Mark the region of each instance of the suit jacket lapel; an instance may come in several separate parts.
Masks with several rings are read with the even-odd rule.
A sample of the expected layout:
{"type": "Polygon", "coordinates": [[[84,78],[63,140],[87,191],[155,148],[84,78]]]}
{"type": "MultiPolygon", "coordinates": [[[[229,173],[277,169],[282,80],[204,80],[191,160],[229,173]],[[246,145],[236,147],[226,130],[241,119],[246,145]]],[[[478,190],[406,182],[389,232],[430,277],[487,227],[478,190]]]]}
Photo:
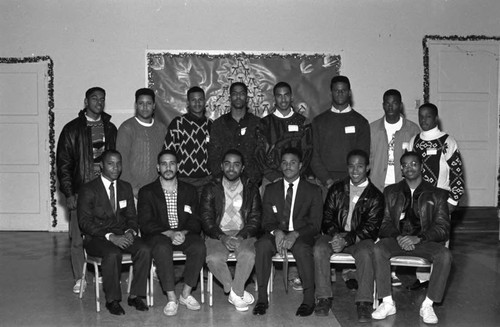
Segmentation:
{"type": "Polygon", "coordinates": [[[154,188],[153,189],[154,194],[156,199],[155,200],[159,203],[160,213],[161,220],[165,223],[168,224],[168,214],[165,196],[159,178],[158,178],[155,183],[156,183],[154,188]]]}
{"type": "MultiPolygon", "coordinates": [[[[99,186],[97,190],[97,194],[96,195],[105,202],[104,207],[107,214],[112,217],[115,217],[115,213],[113,212],[108,194],[104,184],[100,176],[99,178],[99,182],[98,184],[99,186]]],[[[117,193],[119,193],[118,190],[117,193]]]]}

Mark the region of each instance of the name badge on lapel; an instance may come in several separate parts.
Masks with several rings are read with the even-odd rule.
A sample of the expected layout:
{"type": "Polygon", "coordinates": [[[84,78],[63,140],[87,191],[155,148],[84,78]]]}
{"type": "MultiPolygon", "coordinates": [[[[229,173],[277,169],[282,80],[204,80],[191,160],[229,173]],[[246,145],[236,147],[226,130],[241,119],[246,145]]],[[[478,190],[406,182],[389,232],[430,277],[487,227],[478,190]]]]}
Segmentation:
{"type": "Polygon", "coordinates": [[[185,205],[184,208],[184,212],[191,214],[192,214],[191,206],[187,205],[185,205]]]}
{"type": "Polygon", "coordinates": [[[288,132],[298,132],[299,130],[299,129],[298,125],[288,125],[288,132]]]}
{"type": "Polygon", "coordinates": [[[121,209],[126,207],[127,205],[127,200],[122,200],[120,201],[119,202],[119,208],[121,209]]]}
{"type": "Polygon", "coordinates": [[[355,133],[355,126],[346,126],[345,129],[345,134],[351,134],[355,133]]]}
{"type": "Polygon", "coordinates": [[[241,128],[240,133],[241,135],[245,135],[246,131],[246,129],[248,128],[245,127],[241,128]]]}
{"type": "Polygon", "coordinates": [[[272,209],[275,214],[277,214],[278,213],[277,208],[276,206],[272,206],[272,209]]]}
{"type": "Polygon", "coordinates": [[[357,203],[359,199],[359,196],[357,195],[355,195],[352,200],[353,203],[357,203]]]}
{"type": "Polygon", "coordinates": [[[429,155],[437,155],[437,149],[433,148],[430,148],[426,150],[426,154],[429,155]]]}

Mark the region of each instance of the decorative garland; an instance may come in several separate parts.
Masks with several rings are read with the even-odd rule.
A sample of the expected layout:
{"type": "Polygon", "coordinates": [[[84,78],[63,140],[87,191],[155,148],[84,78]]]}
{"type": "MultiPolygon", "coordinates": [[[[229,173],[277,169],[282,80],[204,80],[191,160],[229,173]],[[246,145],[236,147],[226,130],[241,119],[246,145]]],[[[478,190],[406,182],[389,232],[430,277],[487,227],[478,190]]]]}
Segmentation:
{"type": "Polygon", "coordinates": [[[34,57],[12,58],[0,58],[0,63],[9,64],[36,63],[47,61],[48,69],[47,73],[49,78],[47,88],[48,86],[48,108],[49,130],[49,152],[50,174],[50,201],[51,205],[52,227],[57,227],[57,210],[56,206],[57,202],[55,198],[56,189],[55,154],[54,147],[55,149],[55,131],[54,126],[55,122],[54,109],[54,73],[53,69],[54,65],[53,60],[48,56],[32,56],[34,57]]]}
{"type": "MultiPolygon", "coordinates": [[[[428,41],[433,40],[440,40],[463,41],[482,41],[486,40],[491,41],[500,41],[500,37],[487,36],[481,35],[458,36],[456,35],[449,36],[429,35],[425,35],[422,42],[423,46],[423,56],[424,72],[423,89],[423,93],[424,103],[429,101],[430,94],[429,83],[429,54],[428,41]]],[[[497,176],[498,186],[499,187],[497,195],[497,207],[500,208],[500,166],[499,171],[497,176]]]]}

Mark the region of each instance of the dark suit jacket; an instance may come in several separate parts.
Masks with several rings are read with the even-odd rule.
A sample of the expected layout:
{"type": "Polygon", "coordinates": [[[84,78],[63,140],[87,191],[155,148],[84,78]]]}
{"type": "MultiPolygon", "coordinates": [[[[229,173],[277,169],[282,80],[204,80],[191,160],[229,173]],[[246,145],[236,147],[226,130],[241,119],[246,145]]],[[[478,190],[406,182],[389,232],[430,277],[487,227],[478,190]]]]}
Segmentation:
{"type": "MultiPolygon", "coordinates": [[[[309,236],[313,237],[319,233],[322,219],[323,207],[321,191],[319,187],[308,182],[301,177],[297,190],[293,211],[293,220],[294,230],[298,232],[300,236],[309,236]]],[[[287,230],[288,223],[288,219],[283,216],[285,197],[284,184],[282,179],[266,186],[263,201],[263,228],[266,232],[270,232],[276,229],[287,230]]]]}
{"type": "Polygon", "coordinates": [[[127,182],[119,180],[116,181],[117,185],[117,208],[116,215],[113,211],[104,185],[100,176],[82,186],[79,191],[77,207],[77,211],[80,228],[85,235],[92,237],[100,237],[104,238],[107,233],[112,233],[118,235],[123,235],[127,230],[132,229],[138,233],[138,226],[133,194],[131,185],[127,182]]]}
{"type": "MultiPolygon", "coordinates": [[[[173,229],[169,223],[167,207],[164,193],[161,184],[159,177],[157,180],[143,187],[139,190],[138,201],[138,209],[139,223],[142,235],[146,237],[160,234],[165,231],[173,229]]],[[[201,228],[198,215],[198,200],[196,188],[189,184],[178,181],[177,195],[177,205],[178,227],[174,230],[186,230],[190,233],[200,234],[201,228]]]]}

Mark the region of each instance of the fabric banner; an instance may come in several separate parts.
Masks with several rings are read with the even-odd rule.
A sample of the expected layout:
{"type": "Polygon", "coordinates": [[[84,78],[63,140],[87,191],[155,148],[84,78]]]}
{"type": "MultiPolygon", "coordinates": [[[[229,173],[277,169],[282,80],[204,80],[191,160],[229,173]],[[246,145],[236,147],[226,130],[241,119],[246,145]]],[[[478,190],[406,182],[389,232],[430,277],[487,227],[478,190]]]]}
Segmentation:
{"type": "Polygon", "coordinates": [[[206,91],[207,116],[213,119],[217,118],[230,110],[229,97],[229,88],[232,83],[237,81],[245,83],[248,87],[248,110],[261,118],[274,110],[274,98],[272,92],[274,85],[281,81],[289,83],[292,88],[294,110],[301,113],[311,119],[331,105],[330,81],[332,77],[339,74],[340,62],[340,55],[315,54],[311,55],[299,54],[260,54],[236,53],[214,54],[194,53],[175,53],[152,51],[147,52],[148,86],[156,92],[156,117],[167,124],[175,117],[186,113],[186,94],[188,89],[193,86],[199,86],[206,91]]]}

